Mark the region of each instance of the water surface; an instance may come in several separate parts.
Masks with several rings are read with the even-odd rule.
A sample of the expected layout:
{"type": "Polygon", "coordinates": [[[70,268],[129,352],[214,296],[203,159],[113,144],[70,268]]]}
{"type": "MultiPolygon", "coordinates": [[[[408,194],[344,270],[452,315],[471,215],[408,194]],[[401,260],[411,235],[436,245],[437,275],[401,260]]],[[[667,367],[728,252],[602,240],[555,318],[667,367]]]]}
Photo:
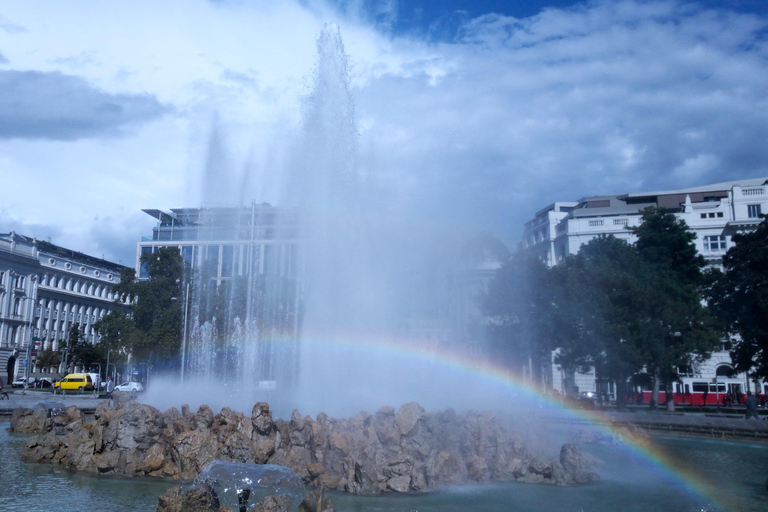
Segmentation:
{"type": "MultiPolygon", "coordinates": [[[[695,471],[709,493],[692,492],[663,468],[654,464],[636,450],[595,444],[583,445],[583,449],[605,461],[601,481],[590,485],[571,487],[509,483],[465,486],[421,494],[366,497],[337,494],[333,496],[339,512],[511,512],[606,512],[610,511],[645,512],[755,512],[768,510],[768,491],[764,485],[768,474],[768,444],[676,437],[655,437],[654,442],[666,451],[688,470],[695,471]]],[[[7,433],[8,422],[0,422],[0,509],[4,512],[30,512],[103,510],[113,512],[154,511],[159,497],[172,483],[71,473],[54,466],[21,462],[19,455],[28,436],[7,433]]]]}

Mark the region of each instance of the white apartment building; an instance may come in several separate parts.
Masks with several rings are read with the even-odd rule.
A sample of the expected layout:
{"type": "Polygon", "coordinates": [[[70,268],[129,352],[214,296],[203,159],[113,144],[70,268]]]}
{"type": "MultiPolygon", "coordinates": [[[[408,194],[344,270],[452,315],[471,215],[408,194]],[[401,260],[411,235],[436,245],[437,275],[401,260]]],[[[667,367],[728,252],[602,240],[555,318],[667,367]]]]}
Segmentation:
{"type": "MultiPolygon", "coordinates": [[[[695,243],[698,250],[712,267],[721,265],[723,255],[732,245],[732,236],[737,233],[754,229],[762,220],[761,215],[768,210],[768,176],[675,190],[588,197],[572,202],[556,202],[538,211],[534,218],[524,224],[524,239],[520,247],[535,253],[550,266],[558,265],[568,255],[577,254],[582,245],[600,235],[612,235],[632,243],[636,239],[629,228],[640,225],[642,210],[648,206],[663,207],[685,222],[696,235],[695,243]]],[[[586,374],[566,375],[553,366],[553,385],[562,392],[572,389],[583,391],[596,391],[595,376],[586,374]]],[[[707,380],[727,373],[731,363],[727,343],[717,352],[698,368],[697,376],[707,380]]],[[[746,383],[746,375],[737,376],[746,383]]]]}
{"type": "Polygon", "coordinates": [[[0,369],[5,369],[9,358],[16,353],[16,375],[27,363],[27,355],[32,356],[34,366],[34,353],[38,350],[52,349],[59,350],[67,338],[70,327],[76,323],[80,325],[88,342],[97,343],[99,338],[93,325],[108,312],[118,307],[114,303],[116,297],[111,288],[120,281],[121,265],[73,251],[53,244],[10,232],[0,235],[0,369]]]}

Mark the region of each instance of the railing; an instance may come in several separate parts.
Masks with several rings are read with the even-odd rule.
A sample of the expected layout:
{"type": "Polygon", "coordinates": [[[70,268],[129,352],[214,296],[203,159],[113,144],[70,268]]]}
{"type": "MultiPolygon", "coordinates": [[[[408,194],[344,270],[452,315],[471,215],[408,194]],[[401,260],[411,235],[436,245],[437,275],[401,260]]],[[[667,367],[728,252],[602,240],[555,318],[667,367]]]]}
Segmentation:
{"type": "Polygon", "coordinates": [[[587,223],[590,227],[594,227],[603,226],[604,222],[603,220],[591,220],[587,223]]]}
{"type": "Polygon", "coordinates": [[[742,191],[742,195],[747,196],[763,195],[764,193],[764,188],[762,187],[758,188],[743,189],[742,191]]]}

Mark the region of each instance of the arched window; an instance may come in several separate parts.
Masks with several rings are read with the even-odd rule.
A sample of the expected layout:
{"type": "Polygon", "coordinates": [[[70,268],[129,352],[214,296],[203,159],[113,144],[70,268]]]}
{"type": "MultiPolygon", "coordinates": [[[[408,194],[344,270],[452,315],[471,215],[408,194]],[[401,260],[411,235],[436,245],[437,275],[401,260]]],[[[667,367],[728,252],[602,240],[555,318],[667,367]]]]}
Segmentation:
{"type": "Polygon", "coordinates": [[[734,377],[736,374],[735,370],[731,366],[727,364],[722,364],[717,367],[716,372],[716,376],[720,376],[730,378],[734,377]]]}

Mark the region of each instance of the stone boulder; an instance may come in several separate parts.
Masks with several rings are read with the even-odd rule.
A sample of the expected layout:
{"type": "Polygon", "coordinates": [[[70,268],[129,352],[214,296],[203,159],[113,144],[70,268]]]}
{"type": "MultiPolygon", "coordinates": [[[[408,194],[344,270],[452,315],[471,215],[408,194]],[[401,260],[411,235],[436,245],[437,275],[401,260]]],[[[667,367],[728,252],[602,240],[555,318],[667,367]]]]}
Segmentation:
{"type": "Polygon", "coordinates": [[[274,420],[268,404],[262,401],[254,405],[249,418],[226,407],[216,414],[207,406],[201,406],[195,414],[186,405],[163,412],[131,400],[103,401],[96,409],[93,422],[86,422],[77,409],[68,409],[51,420],[44,409],[16,410],[12,419],[12,428],[40,433],[28,441],[23,456],[25,460],[56,464],[75,470],[127,476],[150,476],[190,482],[213,460],[252,464],[268,464],[288,467],[299,476],[305,485],[361,494],[422,491],[441,486],[471,482],[514,481],[566,485],[584,483],[597,477],[590,470],[596,462],[574,445],[564,445],[558,461],[549,461],[534,457],[514,433],[509,431],[489,412],[466,411],[459,414],[452,410],[430,414],[414,401],[398,408],[384,407],[373,414],[363,412],[349,419],[335,419],[321,413],[314,419],[294,411],[289,420],[274,420]]]}
{"type": "Polygon", "coordinates": [[[10,431],[14,432],[27,434],[36,433],[43,433],[49,431],[53,425],[50,416],[50,410],[41,404],[31,409],[20,407],[14,410],[10,419],[10,431]]]}

